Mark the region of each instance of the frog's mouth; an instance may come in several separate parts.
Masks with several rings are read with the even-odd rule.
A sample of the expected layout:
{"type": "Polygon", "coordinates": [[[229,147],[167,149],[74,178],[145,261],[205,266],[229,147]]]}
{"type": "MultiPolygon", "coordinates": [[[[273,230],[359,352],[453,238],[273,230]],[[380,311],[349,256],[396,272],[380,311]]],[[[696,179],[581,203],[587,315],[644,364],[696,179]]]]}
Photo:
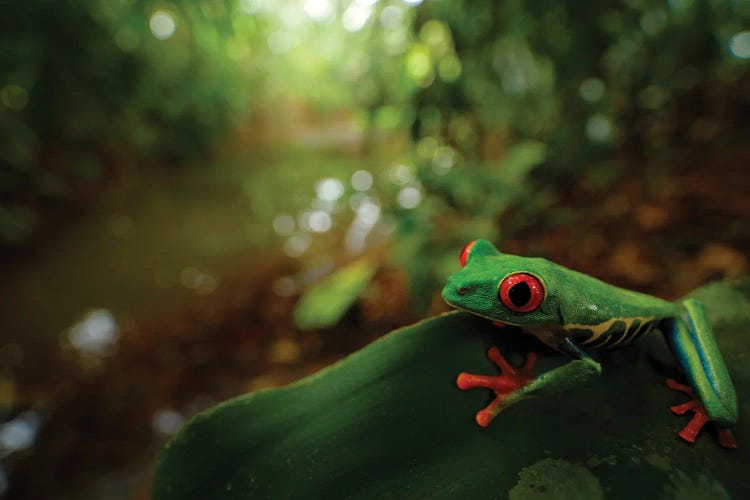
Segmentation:
{"type": "Polygon", "coordinates": [[[502,322],[492,318],[464,308],[459,306],[452,303],[444,297],[445,302],[451,307],[460,311],[463,311],[490,321],[494,327],[503,328],[510,326],[522,326],[507,322],[502,322]]]}

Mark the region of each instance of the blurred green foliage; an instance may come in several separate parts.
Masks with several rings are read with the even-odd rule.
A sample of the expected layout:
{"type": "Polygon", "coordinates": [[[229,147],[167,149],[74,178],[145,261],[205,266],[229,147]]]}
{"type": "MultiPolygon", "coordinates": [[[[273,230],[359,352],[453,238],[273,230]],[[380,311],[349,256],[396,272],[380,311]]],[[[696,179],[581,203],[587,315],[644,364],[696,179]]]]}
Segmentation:
{"type": "Polygon", "coordinates": [[[423,290],[435,290],[457,264],[454,253],[467,242],[481,235],[499,243],[510,238],[529,213],[537,213],[584,172],[597,168],[610,183],[623,173],[626,165],[611,160],[619,152],[635,161],[692,143],[739,144],[748,132],[750,35],[744,30],[750,20],[750,3],[709,0],[570,2],[536,2],[477,0],[423,2],[413,28],[415,39],[406,55],[405,69],[421,88],[415,97],[415,120],[412,127],[420,181],[427,193],[417,213],[403,213],[399,225],[401,257],[417,282],[415,297],[424,297],[423,290]],[[531,139],[547,147],[519,152],[513,145],[531,139]],[[500,218],[512,207],[517,215],[500,229],[500,218]]]}
{"type": "Polygon", "coordinates": [[[5,3],[0,27],[0,98],[0,202],[7,206],[0,221],[0,237],[12,241],[22,240],[30,228],[30,218],[24,217],[20,204],[65,198],[77,183],[98,178],[115,162],[153,158],[185,160],[207,152],[227,130],[233,116],[247,114],[252,95],[244,88],[250,76],[240,66],[230,64],[226,52],[234,33],[241,28],[243,39],[250,40],[261,33],[262,25],[254,19],[249,25],[233,25],[228,13],[237,8],[231,0],[195,2],[177,7],[160,8],[161,3],[148,0],[39,0],[5,3]]]}
{"type": "MultiPolygon", "coordinates": [[[[411,180],[397,187],[417,190],[421,197],[413,212],[394,200],[383,212],[397,212],[404,241],[417,238],[408,231],[433,229],[445,248],[471,229],[497,236],[497,221],[508,208],[538,209],[554,197],[554,188],[585,169],[617,167],[604,161],[622,148],[637,156],[687,141],[728,142],[745,136],[750,89],[748,78],[750,5],[746,2],[703,0],[573,2],[466,0],[341,0],[204,0],[176,5],[152,0],[35,0],[7,3],[2,21],[0,64],[0,238],[11,242],[27,238],[42,202],[73,197],[78,183],[98,178],[122,161],[152,159],[186,162],[210,151],[256,108],[263,108],[272,123],[294,106],[311,127],[331,116],[354,118],[366,131],[363,152],[370,154],[387,134],[409,132],[415,144],[411,180]],[[513,172],[513,144],[525,142],[544,144],[545,156],[522,174],[513,172]]],[[[411,260],[420,257],[420,265],[439,270],[440,263],[422,257],[435,249],[412,244],[411,260]]]]}
{"type": "Polygon", "coordinates": [[[695,0],[652,2],[635,0],[588,3],[572,2],[507,2],[457,0],[425,3],[415,27],[430,56],[419,102],[417,130],[419,136],[440,136],[466,154],[487,155],[484,137],[495,129],[507,132],[512,138],[532,138],[549,143],[552,161],[557,168],[580,166],[581,160],[593,161],[629,139],[641,147],[656,144],[683,134],[701,140],[720,131],[705,130],[709,121],[737,115],[748,107],[747,63],[738,50],[735,36],[750,22],[750,5],[746,2],[695,0]],[[461,77],[443,75],[444,64],[456,55],[461,77]],[[688,106],[691,116],[686,124],[681,118],[688,106]]]}

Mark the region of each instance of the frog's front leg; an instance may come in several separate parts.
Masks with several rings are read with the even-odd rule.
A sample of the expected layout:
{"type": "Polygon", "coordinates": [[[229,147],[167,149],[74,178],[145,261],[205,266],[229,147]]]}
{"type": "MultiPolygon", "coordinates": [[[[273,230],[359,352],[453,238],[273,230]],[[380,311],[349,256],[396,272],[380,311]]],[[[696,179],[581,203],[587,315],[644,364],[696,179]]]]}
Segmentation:
{"type": "Polygon", "coordinates": [[[676,318],[664,321],[662,328],[678,361],[685,373],[692,389],[672,380],[667,381],[670,388],[684,392],[692,397],[691,401],[672,407],[673,412],[680,415],[690,411],[694,412],[694,417],[690,422],[679,434],[685,441],[694,442],[698,433],[708,420],[713,420],[719,427],[718,435],[720,444],[726,447],[737,447],[729,428],[737,422],[737,403],[735,391],[725,365],[718,348],[702,304],[698,300],[690,299],[683,302],[685,314],[683,318],[676,318]]]}
{"type": "Polygon", "coordinates": [[[462,390],[478,387],[493,389],[496,396],[490,404],[476,414],[476,422],[485,428],[501,410],[525,398],[562,391],[576,386],[598,376],[601,371],[601,366],[570,340],[566,338],[560,344],[558,348],[575,359],[569,363],[536,377],[533,372],[533,366],[537,355],[529,352],[526,362],[522,368],[516,369],[509,364],[495,346],[488,351],[488,356],[500,369],[502,374],[497,376],[477,375],[464,372],[458,376],[457,385],[462,390]]]}

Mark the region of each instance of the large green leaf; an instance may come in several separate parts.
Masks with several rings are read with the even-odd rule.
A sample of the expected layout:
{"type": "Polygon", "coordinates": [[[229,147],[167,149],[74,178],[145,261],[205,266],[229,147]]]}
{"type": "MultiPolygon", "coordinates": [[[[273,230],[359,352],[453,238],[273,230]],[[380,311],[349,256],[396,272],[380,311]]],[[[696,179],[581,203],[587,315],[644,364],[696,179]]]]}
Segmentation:
{"type": "Polygon", "coordinates": [[[394,332],[322,372],[287,387],[238,397],[196,416],[165,449],[156,474],[153,493],[156,500],[195,498],[340,498],[344,497],[449,498],[712,498],[750,496],[750,370],[747,359],[750,354],[750,282],[735,285],[715,284],[699,290],[693,295],[705,301],[739,395],[741,419],[735,431],[739,450],[719,448],[712,429],[705,429],[695,445],[687,445],[675,435],[690,417],[676,417],[668,409],[686,398],[663,385],[666,377],[678,374],[661,336],[654,335],[635,346],[604,355],[602,378],[565,394],[523,401],[500,414],[488,429],[477,427],[472,417],[490,398],[487,390],[458,391],[455,376],[463,370],[492,374],[495,370],[485,357],[486,348],[497,344],[517,364],[527,350],[542,350],[538,368],[543,371],[566,361],[561,356],[546,350],[532,338],[512,330],[498,330],[484,320],[457,311],[394,332]]]}

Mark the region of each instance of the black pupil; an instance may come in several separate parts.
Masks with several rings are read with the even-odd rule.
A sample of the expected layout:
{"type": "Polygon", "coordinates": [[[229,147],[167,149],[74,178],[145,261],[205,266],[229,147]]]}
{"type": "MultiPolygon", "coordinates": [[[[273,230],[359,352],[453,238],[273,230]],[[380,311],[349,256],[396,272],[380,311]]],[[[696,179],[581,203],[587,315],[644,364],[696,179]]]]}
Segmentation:
{"type": "Polygon", "coordinates": [[[508,292],[508,296],[511,302],[517,307],[522,307],[526,305],[531,298],[531,290],[527,282],[523,281],[525,282],[520,282],[512,286],[508,292]]]}

